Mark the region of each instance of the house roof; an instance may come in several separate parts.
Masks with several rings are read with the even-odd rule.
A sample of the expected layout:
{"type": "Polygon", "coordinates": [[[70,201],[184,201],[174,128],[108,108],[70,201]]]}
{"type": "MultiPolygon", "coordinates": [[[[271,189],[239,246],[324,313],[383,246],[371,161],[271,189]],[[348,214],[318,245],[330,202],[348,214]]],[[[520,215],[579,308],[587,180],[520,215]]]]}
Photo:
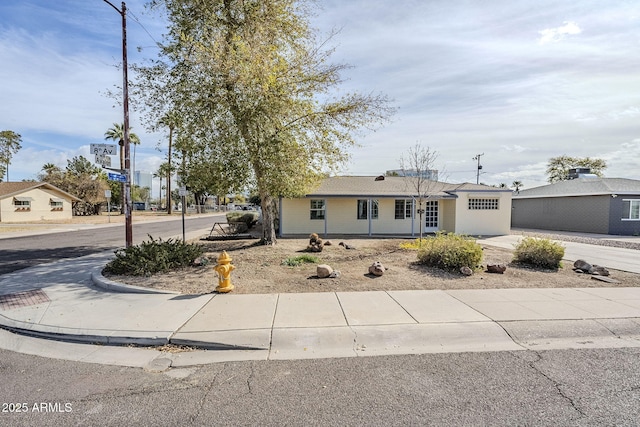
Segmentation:
{"type": "Polygon", "coordinates": [[[615,194],[619,195],[632,194],[640,194],[640,180],[636,180],[623,178],[601,178],[581,178],[570,180],[561,181],[547,185],[518,191],[519,193],[512,195],[514,199],[553,197],[590,196],[601,195],[608,195],[615,194]]]}
{"type": "MultiPolygon", "coordinates": [[[[324,179],[317,188],[306,195],[306,197],[357,197],[400,198],[417,197],[416,182],[420,178],[387,176],[380,180],[373,176],[337,176],[324,179]]],[[[468,183],[456,184],[427,180],[422,182],[420,192],[424,191],[432,197],[440,199],[457,197],[456,192],[497,192],[512,191],[493,187],[468,183]]]]}
{"type": "Polygon", "coordinates": [[[0,199],[18,196],[25,192],[33,189],[42,187],[52,191],[54,191],[69,198],[74,201],[80,201],[81,199],[66,192],[55,186],[45,182],[32,182],[24,181],[22,182],[0,182],[0,199]]]}

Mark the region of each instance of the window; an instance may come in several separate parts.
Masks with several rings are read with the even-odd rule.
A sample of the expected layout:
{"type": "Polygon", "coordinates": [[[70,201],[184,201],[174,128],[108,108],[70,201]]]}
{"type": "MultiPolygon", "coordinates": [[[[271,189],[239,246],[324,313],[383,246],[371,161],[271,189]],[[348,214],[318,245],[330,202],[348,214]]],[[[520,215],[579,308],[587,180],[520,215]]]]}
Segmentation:
{"type": "Polygon", "coordinates": [[[32,198],[28,197],[15,197],[14,200],[14,205],[18,211],[29,211],[31,207],[31,202],[32,198]]]}
{"type": "Polygon", "coordinates": [[[51,198],[50,201],[50,205],[52,210],[55,211],[62,211],[63,209],[63,200],[61,199],[55,198],[51,198]]]}
{"type": "Polygon", "coordinates": [[[470,198],[468,201],[468,210],[499,210],[499,198],[470,198]]]}
{"type": "Polygon", "coordinates": [[[395,219],[404,219],[412,217],[413,200],[395,200],[395,219]]]}
{"type": "Polygon", "coordinates": [[[311,199],[310,202],[310,220],[325,220],[325,200],[319,199],[311,199]]]}
{"type": "MultiPolygon", "coordinates": [[[[368,219],[368,200],[364,199],[357,200],[357,219],[368,219]]],[[[378,200],[371,200],[371,219],[378,219],[378,200]]]]}
{"type": "Polygon", "coordinates": [[[640,199],[629,199],[627,200],[623,200],[623,205],[622,220],[640,220],[640,199]]]}

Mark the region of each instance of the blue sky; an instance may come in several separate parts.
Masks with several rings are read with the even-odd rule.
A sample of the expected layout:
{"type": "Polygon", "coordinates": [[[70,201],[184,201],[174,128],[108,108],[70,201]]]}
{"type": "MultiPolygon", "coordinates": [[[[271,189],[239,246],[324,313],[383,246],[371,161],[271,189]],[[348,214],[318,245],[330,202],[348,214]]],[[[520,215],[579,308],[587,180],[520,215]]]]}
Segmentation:
{"type": "MultiPolygon", "coordinates": [[[[600,157],[608,161],[607,177],[640,178],[640,1],[494,0],[398,0],[321,0],[312,24],[323,34],[340,29],[331,43],[336,46],[333,61],[351,64],[341,90],[388,94],[397,110],[392,122],[359,138],[360,147],[351,150],[352,160],[342,169],[345,174],[376,175],[399,167],[399,157],[417,142],[440,153],[435,166],[441,170],[441,177],[451,182],[476,182],[476,155],[483,153],[481,183],[494,184],[522,181],[527,189],[544,184],[547,159],[561,155],[600,157]]],[[[0,127],[21,133],[24,147],[13,159],[8,171],[11,181],[34,178],[46,162],[66,166],[66,160],[78,155],[89,157],[89,143],[103,143],[103,133],[114,122],[122,122],[122,109],[103,93],[121,83],[121,39],[120,16],[103,0],[4,0],[0,2],[0,80],[1,84],[0,127]]],[[[165,24],[159,17],[145,12],[143,0],[127,0],[129,61],[155,57],[165,24]]],[[[153,173],[164,158],[164,135],[148,134],[132,110],[130,123],[143,142],[136,150],[135,169],[153,173]]]]}

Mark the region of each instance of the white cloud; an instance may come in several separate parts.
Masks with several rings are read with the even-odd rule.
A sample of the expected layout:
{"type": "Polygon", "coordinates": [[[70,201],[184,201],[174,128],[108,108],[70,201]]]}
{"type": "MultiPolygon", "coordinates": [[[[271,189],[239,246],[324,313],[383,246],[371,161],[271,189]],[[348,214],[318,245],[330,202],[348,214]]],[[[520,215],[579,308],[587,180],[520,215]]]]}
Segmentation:
{"type": "Polygon", "coordinates": [[[561,40],[567,35],[573,35],[580,34],[582,30],[575,22],[571,21],[565,21],[562,26],[554,28],[549,28],[539,31],[539,33],[542,36],[538,39],[539,44],[544,44],[553,42],[557,42],[561,40]]]}

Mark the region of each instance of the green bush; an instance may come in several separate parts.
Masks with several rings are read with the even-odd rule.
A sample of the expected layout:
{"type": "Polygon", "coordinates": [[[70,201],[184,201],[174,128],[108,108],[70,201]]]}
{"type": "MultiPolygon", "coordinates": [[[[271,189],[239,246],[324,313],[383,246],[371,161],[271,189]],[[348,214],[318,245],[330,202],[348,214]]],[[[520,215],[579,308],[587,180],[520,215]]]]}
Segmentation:
{"type": "MultiPolygon", "coordinates": [[[[252,211],[246,212],[248,211],[232,211],[226,213],[226,219],[228,223],[237,222],[242,222],[246,224],[247,230],[252,228],[257,222],[259,218],[258,212],[252,211]]],[[[243,232],[242,230],[237,232],[243,232]]]]}
{"type": "Polygon", "coordinates": [[[203,253],[202,246],[195,244],[188,244],[176,239],[169,239],[165,241],[161,239],[155,240],[149,235],[150,241],[123,249],[119,249],[115,251],[116,258],[109,262],[104,269],[105,273],[140,276],[149,276],[155,273],[168,271],[173,269],[192,265],[196,258],[200,257],[203,253]]]}
{"type": "Polygon", "coordinates": [[[537,267],[551,269],[556,269],[560,267],[562,258],[564,257],[565,249],[561,244],[554,242],[548,239],[540,238],[524,237],[520,243],[516,246],[514,254],[513,262],[531,265],[537,267]]]}
{"type": "Polygon", "coordinates": [[[481,246],[474,240],[466,236],[459,235],[452,233],[439,233],[434,237],[423,239],[421,247],[418,251],[418,259],[420,263],[433,267],[453,271],[457,271],[464,266],[475,268],[481,264],[483,255],[481,246]]]}
{"type": "Polygon", "coordinates": [[[306,254],[302,255],[288,258],[282,261],[282,265],[290,266],[292,267],[300,265],[304,263],[319,263],[319,258],[312,255],[306,254]]]}

